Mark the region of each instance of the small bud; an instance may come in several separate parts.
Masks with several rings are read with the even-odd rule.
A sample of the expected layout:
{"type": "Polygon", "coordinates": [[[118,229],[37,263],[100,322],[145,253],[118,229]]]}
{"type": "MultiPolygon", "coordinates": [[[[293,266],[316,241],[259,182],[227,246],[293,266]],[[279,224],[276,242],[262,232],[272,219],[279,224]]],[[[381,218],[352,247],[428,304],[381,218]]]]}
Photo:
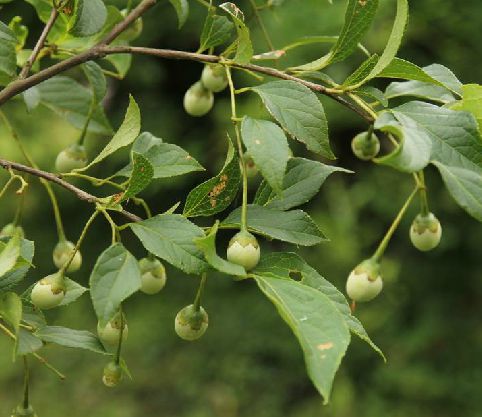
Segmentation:
{"type": "Polygon", "coordinates": [[[104,367],[102,380],[104,384],[108,387],[113,387],[117,386],[122,379],[123,374],[121,366],[117,364],[113,361],[107,363],[105,367],[104,367]]]}
{"type": "Polygon", "coordinates": [[[201,81],[205,87],[213,92],[219,92],[223,90],[227,87],[228,83],[228,79],[223,65],[217,64],[206,64],[202,72],[201,81]]]}
{"type": "Polygon", "coordinates": [[[12,223],[9,223],[2,228],[0,232],[0,238],[3,237],[12,237],[17,233],[22,239],[24,236],[24,232],[23,228],[12,223]]]}
{"type": "MultiPolygon", "coordinates": [[[[64,241],[59,241],[55,247],[53,251],[53,261],[56,267],[60,269],[67,263],[71,256],[76,246],[71,242],[66,240],[64,241]]],[[[76,251],[71,263],[67,269],[67,272],[74,272],[81,268],[82,261],[82,257],[80,251],[76,251]]]]}
{"type": "Polygon", "coordinates": [[[242,266],[248,271],[256,267],[260,258],[260,248],[257,239],[250,233],[245,231],[241,231],[233,236],[229,243],[227,251],[227,257],[228,261],[242,266]]]}
{"type": "Polygon", "coordinates": [[[433,213],[429,213],[426,215],[418,214],[414,220],[410,228],[410,238],[414,246],[421,251],[428,251],[437,247],[441,239],[442,233],[442,228],[440,223],[433,213]]]}
{"type": "Polygon", "coordinates": [[[380,149],[380,141],[374,133],[371,134],[371,137],[368,137],[368,132],[362,132],[354,137],[351,144],[352,150],[356,157],[360,159],[365,161],[373,159],[378,153],[380,149]]]}
{"type": "Polygon", "coordinates": [[[214,97],[212,92],[204,87],[202,83],[198,81],[189,88],[186,92],[184,98],[184,106],[185,110],[188,114],[192,116],[199,117],[204,115],[208,113],[211,109],[214,103],[214,97]]]}
{"type": "Polygon", "coordinates": [[[118,312],[114,317],[114,318],[109,321],[105,327],[102,327],[98,322],[97,331],[98,335],[104,345],[111,346],[117,346],[118,344],[121,332],[122,322],[124,325],[122,333],[122,341],[125,342],[128,336],[128,327],[125,315],[121,316],[118,312]]]}
{"type": "Polygon", "coordinates": [[[375,298],[381,291],[383,286],[383,282],[379,272],[380,267],[378,263],[370,259],[368,259],[360,263],[350,274],[346,283],[346,291],[351,300],[358,302],[366,302],[375,298]]]}
{"type": "Polygon", "coordinates": [[[165,268],[161,262],[157,259],[144,258],[139,261],[139,265],[141,272],[141,286],[140,290],[146,294],[152,295],[157,293],[164,288],[166,281],[166,273],[165,268]]]}
{"type": "Polygon", "coordinates": [[[37,415],[34,411],[34,410],[30,405],[26,408],[24,408],[23,404],[19,404],[12,412],[11,417],[37,417],[37,415]]]}
{"type": "Polygon", "coordinates": [[[34,286],[31,292],[31,300],[34,305],[40,309],[50,309],[58,306],[63,301],[66,291],[64,279],[63,275],[59,272],[47,276],[37,282],[34,286]]]}
{"type": "Polygon", "coordinates": [[[185,307],[178,312],[175,319],[175,330],[179,337],[188,341],[193,341],[200,338],[206,331],[208,327],[208,315],[202,306],[199,311],[196,311],[193,304],[190,305],[185,307]]]}
{"type": "Polygon", "coordinates": [[[75,169],[79,169],[85,167],[88,161],[87,154],[84,146],[77,144],[72,144],[60,152],[57,156],[55,163],[55,167],[58,172],[69,172],[75,169]]]}

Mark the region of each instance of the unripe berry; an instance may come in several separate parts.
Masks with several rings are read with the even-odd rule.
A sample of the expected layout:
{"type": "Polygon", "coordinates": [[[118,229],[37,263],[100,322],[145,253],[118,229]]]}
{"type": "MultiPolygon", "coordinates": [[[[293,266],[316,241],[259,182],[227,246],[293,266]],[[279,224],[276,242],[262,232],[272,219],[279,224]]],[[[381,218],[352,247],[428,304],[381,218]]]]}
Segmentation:
{"type": "Polygon", "coordinates": [[[102,380],[104,384],[108,387],[114,387],[119,384],[122,379],[123,374],[121,366],[113,361],[107,363],[105,367],[104,367],[102,380]]]}
{"type": "Polygon", "coordinates": [[[2,228],[0,232],[0,237],[12,237],[16,232],[22,239],[24,236],[24,232],[23,228],[12,223],[9,223],[2,228]]]}
{"type": "Polygon", "coordinates": [[[214,101],[214,97],[212,92],[204,87],[202,83],[198,81],[189,88],[186,92],[184,96],[184,101],[183,101],[185,110],[188,114],[192,116],[199,117],[204,115],[208,113],[211,109],[213,105],[214,101]]]}
{"type": "Polygon", "coordinates": [[[258,173],[258,169],[251,156],[247,153],[246,152],[243,156],[247,176],[250,178],[254,178],[258,173]]]}
{"type": "Polygon", "coordinates": [[[12,412],[11,417],[37,417],[37,415],[34,411],[32,407],[30,405],[26,408],[21,404],[16,407],[12,412]]]}
{"type": "Polygon", "coordinates": [[[379,272],[380,267],[378,263],[370,259],[367,259],[359,264],[350,274],[346,283],[346,291],[351,300],[358,302],[366,302],[375,298],[381,291],[383,286],[383,282],[379,272]]]}
{"type": "Polygon", "coordinates": [[[429,213],[426,215],[418,214],[414,220],[410,228],[410,238],[414,246],[421,251],[428,251],[437,247],[441,239],[442,233],[442,228],[440,223],[433,213],[429,213]]]}
{"type": "Polygon", "coordinates": [[[122,323],[124,324],[122,334],[122,342],[125,342],[128,336],[128,327],[125,315],[121,316],[118,312],[111,321],[110,320],[104,328],[98,322],[97,331],[98,335],[101,340],[105,345],[110,346],[117,346],[120,338],[122,323]]]}
{"type": "Polygon", "coordinates": [[[206,64],[202,72],[201,81],[205,88],[209,89],[213,92],[219,92],[223,90],[227,87],[228,83],[228,79],[225,70],[223,66],[219,64],[206,64]]]}
{"type": "Polygon", "coordinates": [[[256,267],[260,258],[260,248],[257,240],[254,235],[246,231],[241,231],[232,237],[229,243],[227,251],[227,257],[228,261],[242,266],[248,271],[256,267]]]}
{"type": "Polygon", "coordinates": [[[157,259],[144,258],[139,261],[139,265],[141,272],[141,286],[140,290],[146,294],[152,295],[157,293],[165,286],[166,280],[166,273],[165,268],[161,262],[157,259]]]}
{"type": "Polygon", "coordinates": [[[374,158],[378,153],[380,149],[380,141],[374,133],[371,134],[370,139],[368,136],[368,132],[362,132],[354,137],[351,144],[352,150],[355,156],[362,160],[370,160],[374,158]]]}
{"type": "Polygon", "coordinates": [[[79,169],[85,167],[88,161],[87,154],[84,146],[77,144],[72,144],[60,152],[57,156],[55,163],[55,167],[58,172],[69,172],[75,169],[79,169]]]}
{"type": "Polygon", "coordinates": [[[202,306],[197,312],[192,304],[185,307],[179,311],[175,318],[175,330],[178,336],[183,339],[189,341],[193,341],[200,338],[206,331],[208,327],[208,315],[202,306]]]}
{"type": "MultiPolygon", "coordinates": [[[[56,267],[60,269],[67,263],[71,256],[76,246],[71,242],[66,240],[64,241],[59,241],[55,247],[53,251],[53,261],[56,267]]],[[[67,272],[74,272],[78,270],[81,266],[82,262],[82,257],[80,251],[76,251],[71,263],[67,269],[67,272]]]]}
{"type": "Polygon", "coordinates": [[[64,298],[66,289],[63,275],[59,272],[46,276],[35,284],[31,292],[31,300],[34,305],[40,309],[50,309],[59,305],[64,298]]]}

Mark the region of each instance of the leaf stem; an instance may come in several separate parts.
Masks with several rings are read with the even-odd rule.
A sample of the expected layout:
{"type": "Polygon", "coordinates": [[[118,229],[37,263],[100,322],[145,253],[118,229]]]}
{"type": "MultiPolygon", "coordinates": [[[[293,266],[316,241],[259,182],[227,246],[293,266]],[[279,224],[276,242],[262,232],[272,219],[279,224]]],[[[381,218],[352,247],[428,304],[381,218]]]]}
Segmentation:
{"type": "Polygon", "coordinates": [[[118,343],[117,346],[115,358],[115,362],[118,366],[120,364],[121,352],[122,348],[123,338],[124,326],[125,326],[123,310],[122,308],[122,304],[120,304],[119,309],[120,318],[121,324],[118,343]]]}
{"type": "Polygon", "coordinates": [[[246,166],[246,162],[244,158],[244,154],[239,127],[239,122],[236,113],[236,107],[235,90],[231,74],[231,70],[229,66],[225,66],[229,86],[230,90],[231,106],[232,117],[231,118],[234,125],[238,150],[243,181],[242,201],[241,220],[241,231],[247,231],[247,207],[248,187],[248,183],[246,166]]]}
{"type": "Polygon", "coordinates": [[[203,273],[201,277],[200,285],[199,285],[194,302],[194,309],[197,313],[199,310],[200,312],[202,295],[204,290],[207,278],[207,273],[203,273]]]}
{"type": "Polygon", "coordinates": [[[379,262],[385,251],[391,238],[399,225],[410,204],[419,190],[421,188],[417,185],[407,199],[394,220],[375,252],[371,258],[377,262],[379,262]]]}
{"type": "Polygon", "coordinates": [[[28,410],[29,406],[29,372],[28,359],[26,355],[23,355],[24,373],[24,389],[23,387],[24,392],[23,397],[23,408],[28,410]]]}
{"type": "Polygon", "coordinates": [[[266,42],[271,51],[274,51],[275,49],[272,42],[268,32],[264,24],[259,12],[258,7],[255,2],[255,0],[249,0],[254,13],[254,15],[260,28],[262,32],[266,42]]]}

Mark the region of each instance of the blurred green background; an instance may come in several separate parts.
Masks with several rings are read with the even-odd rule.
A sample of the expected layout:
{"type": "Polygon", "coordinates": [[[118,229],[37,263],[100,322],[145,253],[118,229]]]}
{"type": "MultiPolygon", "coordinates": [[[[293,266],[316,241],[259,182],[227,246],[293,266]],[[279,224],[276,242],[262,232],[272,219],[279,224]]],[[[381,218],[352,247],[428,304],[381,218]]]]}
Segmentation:
{"type": "MultiPolygon", "coordinates": [[[[306,376],[301,350],[287,327],[252,282],[235,283],[225,276],[210,277],[204,302],[210,318],[210,328],[202,340],[190,344],[175,337],[172,320],[179,309],[192,301],[198,281],[170,268],[167,288],[155,296],[136,295],[126,303],[130,337],[123,353],[135,379],[113,390],[102,386],[101,377],[105,359],[94,354],[55,347],[43,348],[44,354],[69,376],[63,383],[38,363],[33,364],[32,401],[40,417],[125,417],[157,416],[188,417],[407,417],[475,417],[481,415],[480,392],[482,385],[481,263],[482,227],[452,202],[435,170],[429,167],[427,175],[431,208],[443,223],[443,243],[432,253],[419,253],[409,244],[408,227],[418,208],[414,205],[393,239],[383,262],[385,290],[375,302],[360,306],[356,313],[389,359],[386,365],[364,343],[354,340],[336,378],[331,403],[326,407],[306,376]]],[[[319,247],[299,249],[304,257],[342,291],[347,274],[356,263],[371,253],[412,188],[412,178],[389,169],[354,160],[348,146],[353,135],[365,127],[360,119],[323,97],[329,119],[332,144],[341,166],[356,171],[355,175],[336,174],[327,180],[319,195],[305,207],[332,241],[319,247]]],[[[206,118],[189,118],[182,109],[182,93],[199,77],[202,66],[194,62],[166,61],[136,56],[127,79],[111,82],[105,108],[115,127],[120,123],[131,91],[142,109],[143,129],[185,148],[206,167],[208,172],[188,175],[179,179],[155,182],[144,194],[157,213],[183,199],[190,188],[217,172],[225,157],[225,131],[230,128],[228,94],[217,94],[215,108],[206,118]]],[[[400,56],[422,65],[438,62],[451,68],[463,82],[482,82],[480,30],[482,3],[478,0],[451,3],[443,0],[411,0],[411,21],[400,56]]],[[[282,6],[262,13],[276,48],[304,35],[337,34],[343,19],[344,1],[286,0],[282,6]]],[[[78,132],[48,110],[39,109],[28,115],[19,101],[3,107],[41,168],[52,169],[56,153],[77,138],[78,132]]],[[[135,44],[196,51],[205,11],[195,0],[186,25],[179,33],[175,15],[167,1],[163,1],[144,18],[145,31],[135,44]]],[[[56,241],[54,221],[46,194],[36,181],[31,181],[22,218],[28,238],[36,241],[35,269],[29,273],[26,286],[52,270],[51,251],[56,241]]],[[[22,370],[20,361],[11,363],[11,341],[0,337],[0,415],[6,415],[21,399],[22,370]]],[[[87,294],[74,305],[47,313],[52,324],[95,331],[96,320],[87,294]]],[[[94,232],[89,234],[82,249],[84,266],[73,278],[85,284],[97,255],[110,243],[107,225],[99,218],[94,232]]],[[[57,188],[68,236],[75,241],[92,208],[57,188]]],[[[384,1],[366,44],[371,51],[381,50],[388,35],[396,2],[384,1]]],[[[20,14],[31,27],[31,44],[41,28],[30,5],[17,0],[0,10],[2,22],[20,14]]],[[[315,45],[303,48],[281,62],[282,66],[318,57],[328,47],[315,45]]],[[[0,156],[21,162],[22,158],[0,123],[0,156]]],[[[265,44],[249,10],[249,1],[238,1],[253,29],[256,53],[265,52],[265,44]]],[[[364,59],[359,54],[329,71],[334,78],[340,81],[364,59]]],[[[258,98],[250,94],[240,96],[240,113],[264,114],[258,98]]],[[[17,197],[12,193],[0,202],[0,224],[12,220],[17,197]]],[[[125,163],[127,155],[121,153],[95,172],[96,176],[106,176],[125,163]]],[[[145,255],[135,238],[126,232],[122,241],[139,257],[145,255]]],[[[89,136],[87,144],[91,152],[103,146],[108,138],[89,136]]],[[[263,250],[294,250],[282,244],[263,242],[263,250]]],[[[238,87],[257,81],[244,74],[235,74],[238,87]]],[[[296,156],[308,156],[303,149],[291,141],[296,156]]],[[[101,195],[109,190],[93,190],[87,183],[78,184],[101,195]]],[[[223,234],[220,248],[230,236],[223,234]]],[[[0,172],[2,182],[8,177],[0,172]]]]}

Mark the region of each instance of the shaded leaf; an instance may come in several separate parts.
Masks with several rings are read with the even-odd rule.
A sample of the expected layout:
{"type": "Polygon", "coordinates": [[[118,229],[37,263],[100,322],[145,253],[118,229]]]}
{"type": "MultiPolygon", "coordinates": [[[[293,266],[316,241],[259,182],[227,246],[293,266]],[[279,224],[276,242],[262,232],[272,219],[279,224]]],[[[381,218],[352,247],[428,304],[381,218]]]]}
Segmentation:
{"type": "Polygon", "coordinates": [[[107,16],[107,11],[103,1],[101,0],[75,0],[75,4],[73,14],[69,22],[69,33],[77,37],[84,37],[92,35],[100,31],[105,23],[107,16]]]}
{"type": "Polygon", "coordinates": [[[221,45],[230,39],[235,25],[225,16],[219,16],[215,14],[216,12],[215,8],[210,8],[204,24],[203,30],[201,35],[199,52],[202,52],[208,49],[221,45]]]}
{"type": "Polygon", "coordinates": [[[187,19],[189,14],[189,4],[187,0],[169,0],[170,4],[171,3],[175,10],[178,18],[178,27],[180,28],[183,26],[187,19]]]}
{"type": "Polygon", "coordinates": [[[18,333],[19,328],[22,315],[22,302],[19,296],[15,293],[11,292],[8,292],[4,294],[0,294],[0,314],[1,318],[11,325],[16,333],[18,333]]]}
{"type": "Polygon", "coordinates": [[[227,2],[220,5],[219,7],[228,13],[232,19],[236,28],[237,34],[237,40],[236,53],[233,60],[237,63],[242,64],[249,63],[253,55],[253,49],[250,37],[249,29],[244,22],[244,13],[233,3],[227,2]]]}
{"type": "Polygon", "coordinates": [[[121,200],[126,200],[135,196],[147,187],[153,178],[154,170],[149,160],[145,158],[142,154],[136,152],[132,152],[132,159],[133,169],[132,174],[130,178],[128,186],[121,200]]]}
{"type": "Polygon", "coordinates": [[[45,326],[35,331],[35,336],[48,343],[54,343],[66,347],[84,349],[97,353],[106,354],[105,349],[99,339],[92,332],[81,330],[76,330],[59,326],[45,326]]]}

